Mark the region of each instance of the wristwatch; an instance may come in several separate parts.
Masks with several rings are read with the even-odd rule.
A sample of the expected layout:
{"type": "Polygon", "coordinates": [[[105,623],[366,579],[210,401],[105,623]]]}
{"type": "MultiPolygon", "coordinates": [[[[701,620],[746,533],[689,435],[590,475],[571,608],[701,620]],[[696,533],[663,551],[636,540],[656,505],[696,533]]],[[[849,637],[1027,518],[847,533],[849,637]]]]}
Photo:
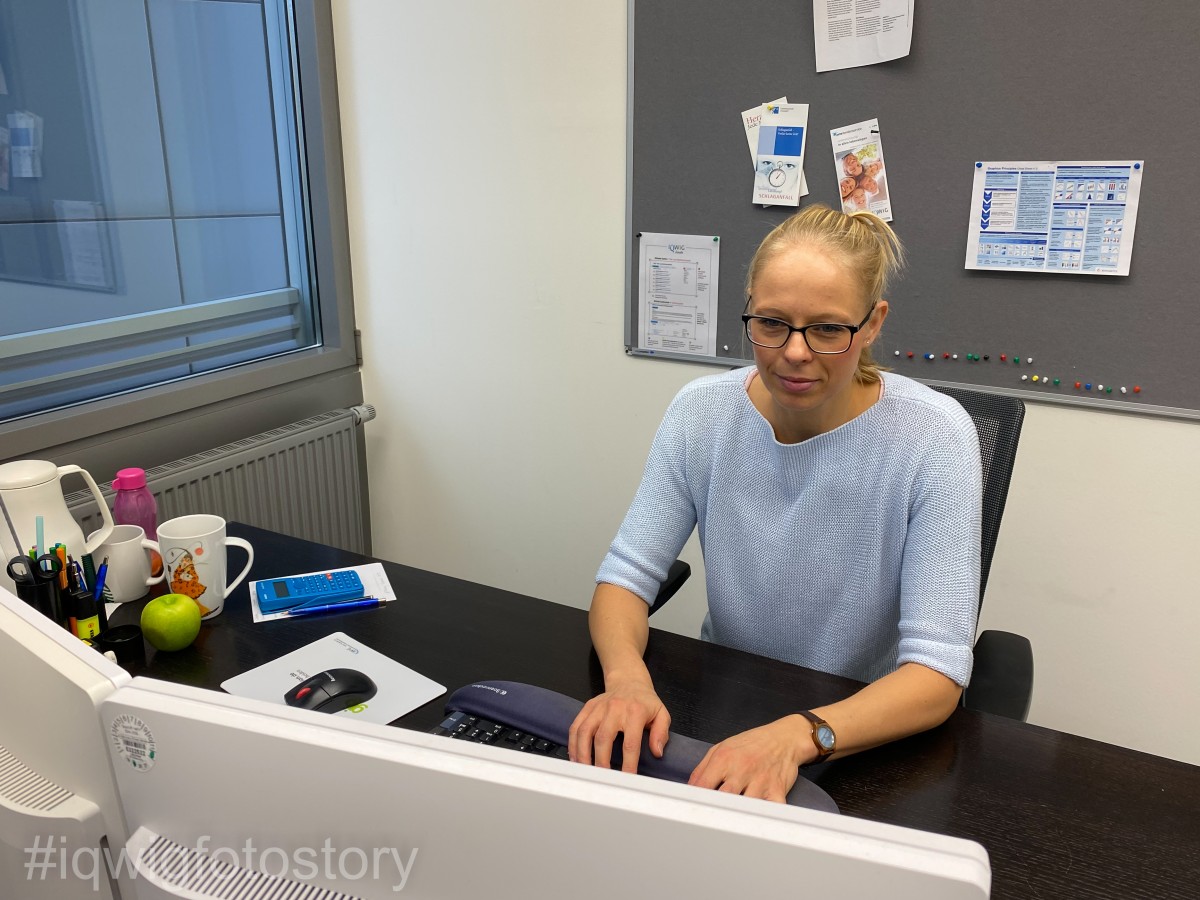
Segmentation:
{"type": "Polygon", "coordinates": [[[797,712],[811,722],[811,735],[818,752],[817,758],[811,762],[815,763],[820,762],[831,755],[836,750],[836,734],[826,721],[810,711],[801,710],[797,712]]]}

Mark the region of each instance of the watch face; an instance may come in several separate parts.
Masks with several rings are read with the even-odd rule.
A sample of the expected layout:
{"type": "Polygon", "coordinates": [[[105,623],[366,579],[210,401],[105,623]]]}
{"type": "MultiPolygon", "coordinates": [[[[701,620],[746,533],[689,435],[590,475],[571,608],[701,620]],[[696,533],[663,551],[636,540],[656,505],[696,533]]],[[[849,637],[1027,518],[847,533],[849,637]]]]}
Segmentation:
{"type": "Polygon", "coordinates": [[[835,746],[835,735],[831,728],[827,725],[821,725],[816,728],[815,733],[818,741],[822,747],[827,751],[832,751],[835,746]]]}

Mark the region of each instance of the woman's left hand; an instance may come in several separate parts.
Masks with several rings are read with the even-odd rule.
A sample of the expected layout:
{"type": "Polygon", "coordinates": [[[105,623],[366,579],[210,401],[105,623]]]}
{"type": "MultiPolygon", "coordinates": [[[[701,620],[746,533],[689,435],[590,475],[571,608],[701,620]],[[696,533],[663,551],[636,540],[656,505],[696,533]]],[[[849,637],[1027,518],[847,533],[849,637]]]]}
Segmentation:
{"type": "Polygon", "coordinates": [[[688,784],[782,803],[798,777],[798,767],[816,757],[816,748],[811,739],[811,724],[800,715],[793,715],[735,735],[712,747],[691,774],[688,784]]]}

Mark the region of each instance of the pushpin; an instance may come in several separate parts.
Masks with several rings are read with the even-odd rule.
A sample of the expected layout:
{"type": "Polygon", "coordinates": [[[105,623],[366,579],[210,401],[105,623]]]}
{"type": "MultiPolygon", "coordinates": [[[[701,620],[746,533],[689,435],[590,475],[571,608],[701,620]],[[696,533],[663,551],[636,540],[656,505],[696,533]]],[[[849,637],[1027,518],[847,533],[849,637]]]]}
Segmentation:
{"type": "Polygon", "coordinates": [[[1034,375],[1031,380],[1035,383],[1039,381],[1039,377],[1038,375],[1034,375]]]}
{"type": "Polygon", "coordinates": [[[910,359],[914,358],[914,354],[912,351],[908,351],[906,356],[910,359]]]}
{"type": "Polygon", "coordinates": [[[1106,389],[1106,393],[1111,394],[1113,391],[1112,385],[1106,389]]]}
{"type": "Polygon", "coordinates": [[[957,360],[958,358],[958,354],[954,353],[956,354],[952,354],[952,359],[957,360]]]}
{"type": "Polygon", "coordinates": [[[1140,386],[1135,385],[1133,389],[1133,390],[1135,394],[1140,393],[1141,389],[1140,386]]]}
{"type": "Polygon", "coordinates": [[[1061,382],[1059,378],[1055,378],[1054,380],[1054,384],[1055,386],[1059,386],[1061,382]]]}
{"type": "Polygon", "coordinates": [[[897,349],[894,353],[895,356],[898,357],[900,356],[900,351],[898,350],[897,349]]]}
{"type": "Polygon", "coordinates": [[[1120,390],[1122,394],[1126,394],[1128,389],[1124,386],[1123,385],[1120,389],[1120,390]]]}
{"type": "Polygon", "coordinates": [[[990,355],[986,354],[982,357],[984,361],[989,361],[990,359],[990,355]]]}
{"type": "Polygon", "coordinates": [[[1077,390],[1081,388],[1081,382],[1077,381],[1074,384],[1075,389],[1077,389],[1077,390]]]}
{"type": "Polygon", "coordinates": [[[1033,359],[1031,358],[1029,358],[1026,360],[1028,365],[1033,363],[1033,359]]]}
{"type": "Polygon", "coordinates": [[[1014,356],[1013,361],[1015,365],[1019,365],[1021,361],[1019,356],[1014,356]]]}
{"type": "Polygon", "coordinates": [[[1003,361],[1007,361],[1007,355],[1005,354],[1001,354],[1000,356],[1000,360],[1003,361]]]}
{"type": "Polygon", "coordinates": [[[950,358],[950,354],[948,353],[944,353],[943,355],[943,359],[948,359],[950,358]]]}
{"type": "Polygon", "coordinates": [[[1085,386],[1085,390],[1089,391],[1093,388],[1092,387],[1091,383],[1086,383],[1085,386]]]}
{"type": "Polygon", "coordinates": [[[924,358],[928,360],[933,360],[934,358],[933,354],[931,353],[926,353],[925,355],[924,353],[924,358]]]}
{"type": "MultiPolygon", "coordinates": [[[[1023,381],[1027,381],[1029,377],[1030,376],[1022,374],[1021,379],[1023,381]]],[[[1036,380],[1036,375],[1035,378],[1036,380]]]]}
{"type": "Polygon", "coordinates": [[[1103,384],[1098,384],[1097,386],[1097,390],[1098,392],[1103,391],[1105,389],[1103,384]]]}

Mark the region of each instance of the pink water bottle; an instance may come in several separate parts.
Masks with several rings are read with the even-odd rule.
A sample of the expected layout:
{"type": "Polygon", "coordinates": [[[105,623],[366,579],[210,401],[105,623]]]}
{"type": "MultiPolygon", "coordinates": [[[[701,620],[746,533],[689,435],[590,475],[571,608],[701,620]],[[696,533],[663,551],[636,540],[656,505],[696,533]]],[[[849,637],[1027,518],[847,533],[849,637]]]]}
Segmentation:
{"type": "MultiPolygon", "coordinates": [[[[145,471],[140,468],[126,468],[118,471],[112,485],[116,493],[113,503],[113,519],[118,524],[128,524],[140,526],[150,540],[157,540],[157,508],[154,496],[146,485],[145,471]]],[[[152,575],[156,576],[162,571],[162,561],[160,555],[151,550],[151,563],[152,575]]]]}

